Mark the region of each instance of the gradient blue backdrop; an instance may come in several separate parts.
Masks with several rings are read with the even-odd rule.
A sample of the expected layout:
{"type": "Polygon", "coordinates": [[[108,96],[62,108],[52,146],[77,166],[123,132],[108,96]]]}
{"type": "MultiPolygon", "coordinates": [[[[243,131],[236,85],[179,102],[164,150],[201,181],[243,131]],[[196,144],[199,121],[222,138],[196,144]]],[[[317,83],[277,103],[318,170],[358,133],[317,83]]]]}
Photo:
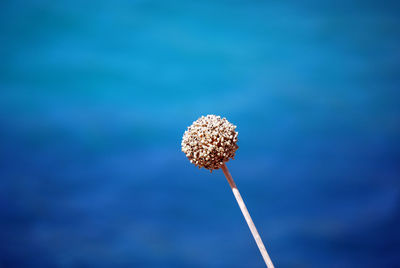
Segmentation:
{"type": "Polygon", "coordinates": [[[277,267],[400,267],[400,104],[400,4],[381,1],[161,1],[85,1],[15,1],[0,2],[0,267],[263,267],[263,262],[221,170],[212,174],[191,165],[180,150],[181,137],[186,127],[203,114],[221,114],[239,127],[239,147],[236,160],[227,162],[277,267]]]}

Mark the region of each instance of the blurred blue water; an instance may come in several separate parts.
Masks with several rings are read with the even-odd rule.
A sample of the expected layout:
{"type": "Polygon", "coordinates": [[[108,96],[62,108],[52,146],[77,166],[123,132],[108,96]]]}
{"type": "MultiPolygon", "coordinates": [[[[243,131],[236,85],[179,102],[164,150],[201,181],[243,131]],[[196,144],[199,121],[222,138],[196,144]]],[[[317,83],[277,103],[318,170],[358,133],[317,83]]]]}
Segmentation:
{"type": "Polygon", "coordinates": [[[252,1],[31,1],[2,1],[0,8],[0,267],[263,267],[262,259],[221,172],[210,173],[193,167],[180,150],[181,137],[186,127],[203,114],[220,114],[238,126],[240,147],[236,159],[228,164],[271,256],[277,267],[400,267],[399,167],[400,149],[400,92],[400,20],[398,3],[371,1],[282,2],[252,1]]]}

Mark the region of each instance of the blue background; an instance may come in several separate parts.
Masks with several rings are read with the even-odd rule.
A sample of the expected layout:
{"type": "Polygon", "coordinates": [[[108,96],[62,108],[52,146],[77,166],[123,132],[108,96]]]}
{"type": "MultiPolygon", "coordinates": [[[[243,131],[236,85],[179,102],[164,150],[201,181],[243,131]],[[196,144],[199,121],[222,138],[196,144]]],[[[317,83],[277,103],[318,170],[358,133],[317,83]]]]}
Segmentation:
{"type": "Polygon", "coordinates": [[[263,267],[263,262],[222,172],[210,173],[192,166],[180,150],[181,137],[186,127],[201,115],[214,114],[225,116],[239,128],[239,147],[236,160],[227,162],[276,267],[400,267],[400,141],[400,9],[399,4],[381,1],[160,1],[16,1],[0,2],[0,267],[263,267]]]}

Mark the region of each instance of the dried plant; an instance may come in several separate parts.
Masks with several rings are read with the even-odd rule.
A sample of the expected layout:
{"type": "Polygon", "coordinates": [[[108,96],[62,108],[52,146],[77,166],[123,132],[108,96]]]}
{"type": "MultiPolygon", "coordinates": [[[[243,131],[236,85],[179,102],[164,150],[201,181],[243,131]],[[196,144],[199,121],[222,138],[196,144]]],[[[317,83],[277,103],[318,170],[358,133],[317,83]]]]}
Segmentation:
{"type": "Polygon", "coordinates": [[[260,251],[265,263],[268,268],[275,268],[267,252],[260,236],[240,194],[234,181],[225,163],[234,157],[237,149],[238,133],[235,129],[237,127],[226,120],[227,119],[219,116],[211,115],[201,117],[188,127],[183,136],[182,143],[182,150],[191,162],[200,168],[203,167],[212,171],[212,170],[221,168],[232,190],[238,204],[260,251]]]}

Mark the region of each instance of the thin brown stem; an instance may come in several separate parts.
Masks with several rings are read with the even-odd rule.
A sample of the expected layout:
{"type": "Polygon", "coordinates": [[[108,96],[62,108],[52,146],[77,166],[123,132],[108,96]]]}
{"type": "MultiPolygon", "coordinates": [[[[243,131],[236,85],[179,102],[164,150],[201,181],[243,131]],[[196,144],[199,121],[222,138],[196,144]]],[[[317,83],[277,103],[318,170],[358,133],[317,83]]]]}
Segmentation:
{"type": "Polygon", "coordinates": [[[250,215],[241,196],[231,175],[227,167],[224,162],[223,167],[221,167],[224,174],[232,190],[237,202],[246,221],[254,238],[263,258],[267,267],[270,268],[274,268],[274,266],[269,256],[260,236],[250,215]]]}

